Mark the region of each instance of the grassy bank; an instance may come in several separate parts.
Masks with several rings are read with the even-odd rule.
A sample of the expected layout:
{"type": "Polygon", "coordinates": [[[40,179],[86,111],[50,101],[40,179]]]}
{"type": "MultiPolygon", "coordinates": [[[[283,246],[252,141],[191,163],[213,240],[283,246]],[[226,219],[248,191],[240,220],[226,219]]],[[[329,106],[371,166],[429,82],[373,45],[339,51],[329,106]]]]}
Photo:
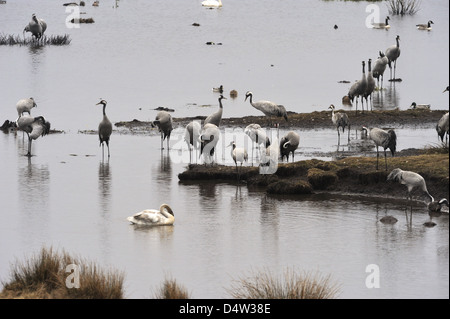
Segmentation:
{"type": "MultiPolygon", "coordinates": [[[[384,170],[384,158],[380,158],[380,169],[376,171],[376,157],[351,157],[331,162],[314,159],[289,163],[281,163],[274,174],[268,175],[260,175],[258,167],[242,167],[240,171],[241,182],[245,182],[250,187],[258,188],[270,194],[285,194],[294,195],[309,194],[315,191],[324,191],[392,197],[405,198],[406,192],[406,187],[397,183],[386,183],[387,176],[392,169],[399,168],[416,172],[424,177],[429,191],[436,199],[449,198],[449,159],[448,148],[437,148],[422,151],[420,155],[410,156],[388,157],[388,171],[384,170]]],[[[216,181],[237,182],[237,172],[235,167],[219,165],[215,166],[195,165],[191,164],[178,177],[181,182],[199,182],[203,180],[216,181]]],[[[418,190],[412,193],[419,199],[422,195],[418,190]]]]}

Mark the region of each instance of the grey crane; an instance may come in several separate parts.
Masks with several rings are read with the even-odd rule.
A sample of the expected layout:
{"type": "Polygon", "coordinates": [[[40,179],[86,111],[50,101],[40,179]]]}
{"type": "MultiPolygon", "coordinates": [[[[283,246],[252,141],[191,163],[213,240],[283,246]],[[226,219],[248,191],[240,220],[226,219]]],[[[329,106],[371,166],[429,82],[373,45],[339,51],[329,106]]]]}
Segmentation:
{"type": "Polygon", "coordinates": [[[98,128],[98,132],[100,144],[101,147],[102,145],[102,159],[104,156],[104,144],[106,144],[108,152],[108,159],[110,156],[109,144],[111,133],[112,135],[112,124],[106,114],[106,109],[107,101],[103,99],[101,99],[101,101],[95,105],[102,105],[103,107],[103,116],[102,120],[99,124],[98,128]]]}
{"type": "Polygon", "coordinates": [[[364,95],[366,91],[367,85],[367,81],[365,71],[365,61],[362,61],[362,78],[358,81],[353,84],[350,88],[348,94],[349,97],[352,103],[356,96],[356,112],[357,114],[358,98],[359,97],[361,97],[361,107],[363,112],[364,112],[363,101],[364,95]]]}
{"type": "Polygon", "coordinates": [[[393,45],[388,48],[385,52],[386,56],[388,59],[388,65],[390,69],[390,79],[392,80],[396,80],[395,76],[397,59],[400,57],[401,50],[400,49],[400,37],[401,36],[397,35],[396,40],[396,45],[393,45]],[[393,65],[394,71],[394,78],[392,78],[392,63],[395,65],[393,65]]]}
{"type": "Polygon", "coordinates": [[[23,33],[27,32],[31,32],[32,36],[34,36],[38,41],[43,36],[47,28],[47,26],[46,22],[42,19],[38,19],[34,13],[31,20],[25,28],[24,27],[23,33]]]}
{"type": "Polygon", "coordinates": [[[254,148],[255,148],[254,144],[256,143],[256,148],[259,149],[259,145],[262,144],[266,143],[266,142],[268,138],[266,132],[259,124],[254,123],[250,124],[244,129],[244,133],[248,136],[249,136],[252,141],[252,161],[254,157],[254,148]]]}
{"type": "Polygon", "coordinates": [[[152,125],[158,127],[159,131],[161,135],[161,150],[165,149],[164,148],[163,146],[163,142],[166,138],[167,140],[167,147],[168,151],[169,149],[170,136],[173,129],[173,121],[171,116],[169,112],[165,111],[159,111],[156,116],[155,119],[152,123],[152,125]]]}
{"type": "Polygon", "coordinates": [[[384,151],[385,163],[385,168],[387,172],[387,166],[386,149],[390,149],[392,156],[395,156],[396,148],[396,143],[397,139],[395,131],[391,129],[387,130],[387,131],[379,128],[375,128],[369,129],[363,126],[361,130],[366,131],[367,136],[375,143],[377,151],[377,163],[376,168],[378,171],[379,153],[379,147],[383,147],[384,151]]]}
{"type": "Polygon", "coordinates": [[[223,99],[228,99],[221,95],[220,96],[218,99],[219,103],[219,110],[212,114],[207,117],[204,122],[204,125],[210,123],[215,125],[218,127],[220,126],[222,118],[223,112],[222,98],[223,99]]]}
{"type": "Polygon", "coordinates": [[[389,23],[390,18],[388,15],[385,20],[385,23],[373,23],[372,26],[374,29],[384,29],[388,30],[391,27],[389,23]]]}
{"type": "Polygon", "coordinates": [[[447,112],[441,117],[436,126],[436,129],[438,136],[441,140],[441,142],[444,142],[444,135],[445,137],[445,143],[447,146],[449,131],[449,112],[447,112]]]}
{"type": "Polygon", "coordinates": [[[31,151],[32,141],[37,139],[38,137],[47,135],[50,131],[51,124],[42,116],[33,117],[28,114],[24,114],[19,117],[16,123],[17,127],[28,135],[28,151],[26,156],[31,157],[31,151]]]}
{"type": "Polygon", "coordinates": [[[372,97],[372,94],[374,90],[376,85],[375,80],[373,76],[373,73],[371,68],[371,64],[372,60],[370,58],[368,61],[368,65],[367,84],[366,89],[364,95],[363,95],[366,101],[366,105],[368,110],[368,100],[370,97],[371,111],[373,107],[372,97]]]}
{"type": "Polygon", "coordinates": [[[348,128],[348,141],[350,141],[350,123],[347,113],[335,112],[335,107],[332,103],[329,108],[330,109],[332,110],[332,123],[336,126],[338,135],[338,145],[340,145],[340,133],[339,128],[342,128],[342,132],[344,133],[346,125],[348,128]]]}
{"type": "Polygon", "coordinates": [[[424,30],[431,31],[432,29],[431,24],[433,24],[435,23],[431,20],[430,20],[426,23],[428,24],[417,24],[416,27],[418,30],[424,30]]]}
{"type": "Polygon", "coordinates": [[[240,162],[240,166],[242,167],[243,163],[248,161],[248,153],[246,149],[244,148],[239,148],[237,147],[235,141],[231,141],[228,147],[232,147],[231,151],[231,155],[235,164],[238,178],[239,181],[240,179],[240,171],[237,163],[240,162]]]}
{"type": "Polygon", "coordinates": [[[441,210],[444,205],[448,207],[449,207],[449,203],[447,199],[444,198],[438,201],[432,201],[427,205],[429,212],[434,213],[441,213],[441,210]]]}
{"type": "Polygon", "coordinates": [[[16,105],[16,107],[18,114],[19,118],[23,113],[27,112],[26,113],[30,114],[31,110],[33,107],[37,107],[37,105],[32,97],[28,98],[19,100],[16,105]]]}
{"type": "MultiPolygon", "coordinates": [[[[288,118],[286,110],[284,106],[275,103],[270,101],[266,101],[264,100],[253,102],[253,94],[251,91],[247,91],[244,102],[245,101],[249,98],[250,103],[253,107],[262,112],[268,117],[271,119],[274,116],[278,118],[279,117],[283,117],[288,122],[288,118]]],[[[277,123],[277,128],[279,125],[279,123],[277,123]]]]}
{"type": "Polygon", "coordinates": [[[379,51],[379,56],[377,60],[375,62],[374,66],[372,70],[372,76],[377,79],[378,85],[379,88],[380,86],[380,76],[381,78],[381,89],[383,86],[384,73],[389,62],[388,58],[385,55],[382,51],[379,51]]]}
{"type": "Polygon", "coordinates": [[[200,139],[199,141],[200,136],[201,126],[200,121],[192,121],[186,126],[185,131],[184,139],[188,146],[190,154],[190,158],[192,161],[192,148],[196,150],[198,150],[198,149],[200,145],[200,139]]]}
{"type": "Polygon", "coordinates": [[[299,134],[293,131],[290,131],[280,139],[280,148],[281,160],[283,161],[285,156],[286,157],[286,161],[289,162],[289,156],[291,152],[292,154],[292,162],[294,162],[294,154],[298,147],[300,142],[300,138],[299,134]]]}
{"type": "Polygon", "coordinates": [[[415,189],[418,188],[428,196],[431,200],[431,202],[435,202],[433,196],[428,192],[427,188],[426,183],[423,177],[417,173],[410,171],[405,171],[399,168],[394,168],[387,177],[387,181],[393,181],[407,186],[407,198],[412,201],[412,196],[411,192],[415,189]]]}
{"type": "Polygon", "coordinates": [[[213,124],[209,123],[204,125],[200,133],[200,142],[201,144],[200,157],[203,153],[204,159],[205,164],[209,163],[213,163],[213,158],[217,144],[219,140],[220,136],[220,131],[218,127],[213,124]]]}

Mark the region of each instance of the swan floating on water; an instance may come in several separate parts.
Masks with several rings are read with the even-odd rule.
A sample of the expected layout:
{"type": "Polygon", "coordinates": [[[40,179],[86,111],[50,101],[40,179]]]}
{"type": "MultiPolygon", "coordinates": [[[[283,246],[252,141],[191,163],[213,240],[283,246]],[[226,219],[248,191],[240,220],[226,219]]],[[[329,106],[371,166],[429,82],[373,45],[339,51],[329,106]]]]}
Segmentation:
{"type": "Polygon", "coordinates": [[[206,0],[202,2],[202,6],[209,7],[222,7],[222,1],[220,0],[206,0]]]}
{"type": "Polygon", "coordinates": [[[173,212],[171,208],[168,204],[162,204],[159,210],[151,209],[147,209],[133,215],[134,216],[127,217],[127,220],[133,224],[140,225],[156,225],[154,226],[163,225],[173,225],[175,220],[173,212]]]}

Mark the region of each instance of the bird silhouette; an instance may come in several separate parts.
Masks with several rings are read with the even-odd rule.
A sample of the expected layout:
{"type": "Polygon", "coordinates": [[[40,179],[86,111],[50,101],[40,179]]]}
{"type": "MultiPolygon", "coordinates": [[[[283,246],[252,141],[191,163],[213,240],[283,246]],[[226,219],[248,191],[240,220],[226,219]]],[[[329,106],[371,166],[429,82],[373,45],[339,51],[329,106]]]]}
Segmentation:
{"type": "Polygon", "coordinates": [[[37,105],[32,97],[28,98],[19,100],[16,105],[16,107],[18,114],[19,118],[23,113],[27,112],[25,113],[31,114],[31,110],[33,107],[37,107],[37,105]]]}
{"type": "Polygon", "coordinates": [[[385,55],[382,51],[379,51],[379,56],[375,62],[374,66],[372,69],[372,75],[376,80],[377,78],[378,86],[382,88],[383,86],[384,73],[389,62],[388,58],[385,55]],[[381,87],[380,85],[380,77],[381,78],[381,87]]]}
{"type": "Polygon", "coordinates": [[[367,85],[367,81],[365,71],[365,61],[362,61],[362,78],[358,81],[353,84],[350,88],[348,94],[349,97],[352,102],[356,97],[356,108],[355,113],[357,113],[358,99],[358,97],[361,97],[361,108],[364,113],[364,108],[363,103],[364,95],[366,91],[367,85]]]}
{"type": "Polygon", "coordinates": [[[440,137],[441,142],[444,142],[444,135],[445,137],[445,144],[446,146],[448,142],[449,128],[449,111],[442,116],[436,125],[436,129],[438,136],[439,139],[440,137]]]}
{"type": "Polygon", "coordinates": [[[204,125],[210,123],[216,125],[218,128],[220,125],[222,120],[223,110],[222,100],[228,98],[226,98],[222,95],[220,95],[219,99],[218,97],[219,105],[219,110],[212,114],[207,117],[204,122],[204,125]]]}
{"type": "Polygon", "coordinates": [[[186,126],[185,131],[184,139],[188,146],[190,154],[190,160],[192,160],[192,148],[196,150],[198,150],[198,149],[200,145],[200,139],[199,141],[200,136],[201,126],[200,121],[192,121],[186,126]]]}
{"type": "Polygon", "coordinates": [[[232,147],[231,152],[231,156],[235,164],[238,178],[239,181],[240,179],[240,171],[238,167],[238,162],[240,162],[240,166],[242,167],[243,163],[248,161],[248,153],[246,149],[244,148],[237,148],[236,144],[233,140],[229,145],[228,147],[232,147]]]}
{"type": "Polygon", "coordinates": [[[403,185],[406,185],[407,189],[407,198],[412,201],[412,194],[411,194],[414,189],[418,188],[430,198],[431,202],[435,202],[433,196],[428,192],[425,180],[421,175],[415,172],[410,171],[406,171],[399,168],[394,168],[387,177],[387,181],[392,181],[397,182],[403,185]]]}
{"type": "Polygon", "coordinates": [[[300,138],[299,134],[293,131],[290,131],[280,139],[280,146],[279,144],[280,150],[281,160],[283,161],[285,156],[286,157],[286,161],[289,162],[289,156],[291,152],[292,154],[292,162],[294,162],[294,154],[298,147],[300,142],[300,138]]]}
{"type": "Polygon", "coordinates": [[[400,56],[401,51],[400,48],[400,37],[401,36],[397,35],[396,40],[396,45],[393,45],[388,48],[385,52],[385,54],[388,59],[388,65],[390,69],[390,79],[392,80],[396,80],[396,74],[395,76],[396,70],[396,66],[397,60],[400,56]],[[394,71],[394,78],[392,78],[392,63],[395,65],[393,65],[394,71]]]}
{"type": "Polygon", "coordinates": [[[110,152],[109,145],[110,137],[112,133],[112,124],[106,114],[106,109],[107,101],[102,99],[101,100],[101,101],[95,105],[102,105],[103,107],[103,118],[98,127],[98,132],[100,144],[101,147],[102,145],[102,159],[104,156],[104,144],[106,144],[108,153],[108,159],[110,156],[110,152]]]}
{"type": "MultiPolygon", "coordinates": [[[[288,122],[288,118],[286,110],[284,106],[275,103],[270,101],[266,101],[264,100],[253,102],[253,94],[251,91],[247,91],[244,102],[245,101],[249,98],[250,104],[256,109],[260,111],[266,115],[270,120],[272,116],[279,117],[283,117],[288,122]]],[[[277,128],[278,126],[279,122],[278,124],[277,122],[277,128]]]]}
{"type": "Polygon", "coordinates": [[[384,151],[385,163],[385,168],[387,172],[387,166],[386,149],[390,149],[392,156],[395,156],[396,148],[396,143],[397,139],[395,131],[391,129],[387,130],[387,131],[379,128],[375,128],[369,129],[366,127],[362,127],[362,131],[366,131],[367,136],[375,143],[377,151],[377,163],[376,168],[378,171],[379,153],[379,147],[383,147],[384,151]]]}
{"type": "Polygon", "coordinates": [[[24,27],[23,33],[27,32],[31,32],[32,36],[37,40],[41,39],[45,32],[47,28],[47,26],[46,22],[42,19],[38,19],[35,14],[32,14],[32,19],[25,28],[24,27]]]}
{"type": "Polygon", "coordinates": [[[376,85],[375,80],[373,76],[373,73],[371,68],[371,64],[372,60],[370,58],[368,61],[368,65],[367,84],[366,89],[364,95],[363,95],[366,101],[366,106],[368,110],[368,101],[370,98],[371,109],[371,111],[373,107],[372,98],[372,94],[374,90],[376,85]]]}
{"type": "Polygon", "coordinates": [[[435,23],[431,20],[430,20],[425,24],[417,24],[416,27],[418,30],[423,30],[432,31],[432,26],[430,25],[435,23]]]}
{"type": "Polygon", "coordinates": [[[26,156],[31,157],[31,151],[32,141],[35,140],[41,136],[45,136],[45,135],[49,134],[51,125],[43,116],[33,117],[28,114],[23,114],[25,115],[20,116],[16,122],[17,127],[21,130],[27,133],[28,139],[28,151],[26,156]]]}
{"type": "Polygon", "coordinates": [[[374,29],[383,29],[387,30],[391,27],[389,23],[390,18],[388,15],[385,20],[385,23],[373,23],[372,26],[374,29]]]}
{"type": "Polygon", "coordinates": [[[215,149],[220,137],[220,131],[216,125],[209,123],[204,125],[201,131],[200,136],[201,148],[200,153],[200,157],[203,153],[204,157],[204,164],[211,164],[214,162],[213,157],[215,153],[215,149]]]}
{"type": "Polygon", "coordinates": [[[164,148],[163,146],[163,142],[166,138],[167,140],[167,147],[168,151],[169,149],[170,136],[173,129],[173,121],[171,115],[166,111],[159,111],[156,116],[154,122],[153,120],[152,125],[158,127],[159,131],[161,135],[161,150],[165,149],[164,148]]]}
{"type": "Polygon", "coordinates": [[[343,128],[342,129],[343,134],[345,130],[345,127],[348,127],[348,142],[350,139],[350,123],[347,113],[335,112],[335,107],[332,103],[329,108],[330,109],[332,110],[332,122],[336,127],[338,135],[338,145],[340,145],[340,133],[339,128],[343,128]]]}

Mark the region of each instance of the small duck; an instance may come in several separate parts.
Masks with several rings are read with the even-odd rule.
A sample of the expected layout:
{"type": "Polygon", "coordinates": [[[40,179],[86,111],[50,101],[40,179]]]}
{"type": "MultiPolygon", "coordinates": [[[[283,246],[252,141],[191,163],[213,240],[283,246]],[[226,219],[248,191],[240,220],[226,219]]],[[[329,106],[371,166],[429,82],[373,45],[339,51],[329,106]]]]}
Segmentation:
{"type": "Polygon", "coordinates": [[[448,207],[449,207],[449,203],[447,199],[444,198],[437,202],[438,201],[433,201],[428,204],[428,209],[430,213],[440,213],[443,205],[445,205],[448,207]]]}
{"type": "Polygon", "coordinates": [[[410,107],[410,108],[415,109],[430,109],[431,107],[431,105],[429,104],[416,104],[416,102],[413,102],[410,107]]]}
{"type": "Polygon", "coordinates": [[[171,208],[168,204],[162,204],[159,210],[151,209],[147,209],[133,215],[134,216],[127,217],[127,220],[133,224],[140,225],[156,226],[167,225],[173,225],[175,220],[174,213],[171,208]]]}

